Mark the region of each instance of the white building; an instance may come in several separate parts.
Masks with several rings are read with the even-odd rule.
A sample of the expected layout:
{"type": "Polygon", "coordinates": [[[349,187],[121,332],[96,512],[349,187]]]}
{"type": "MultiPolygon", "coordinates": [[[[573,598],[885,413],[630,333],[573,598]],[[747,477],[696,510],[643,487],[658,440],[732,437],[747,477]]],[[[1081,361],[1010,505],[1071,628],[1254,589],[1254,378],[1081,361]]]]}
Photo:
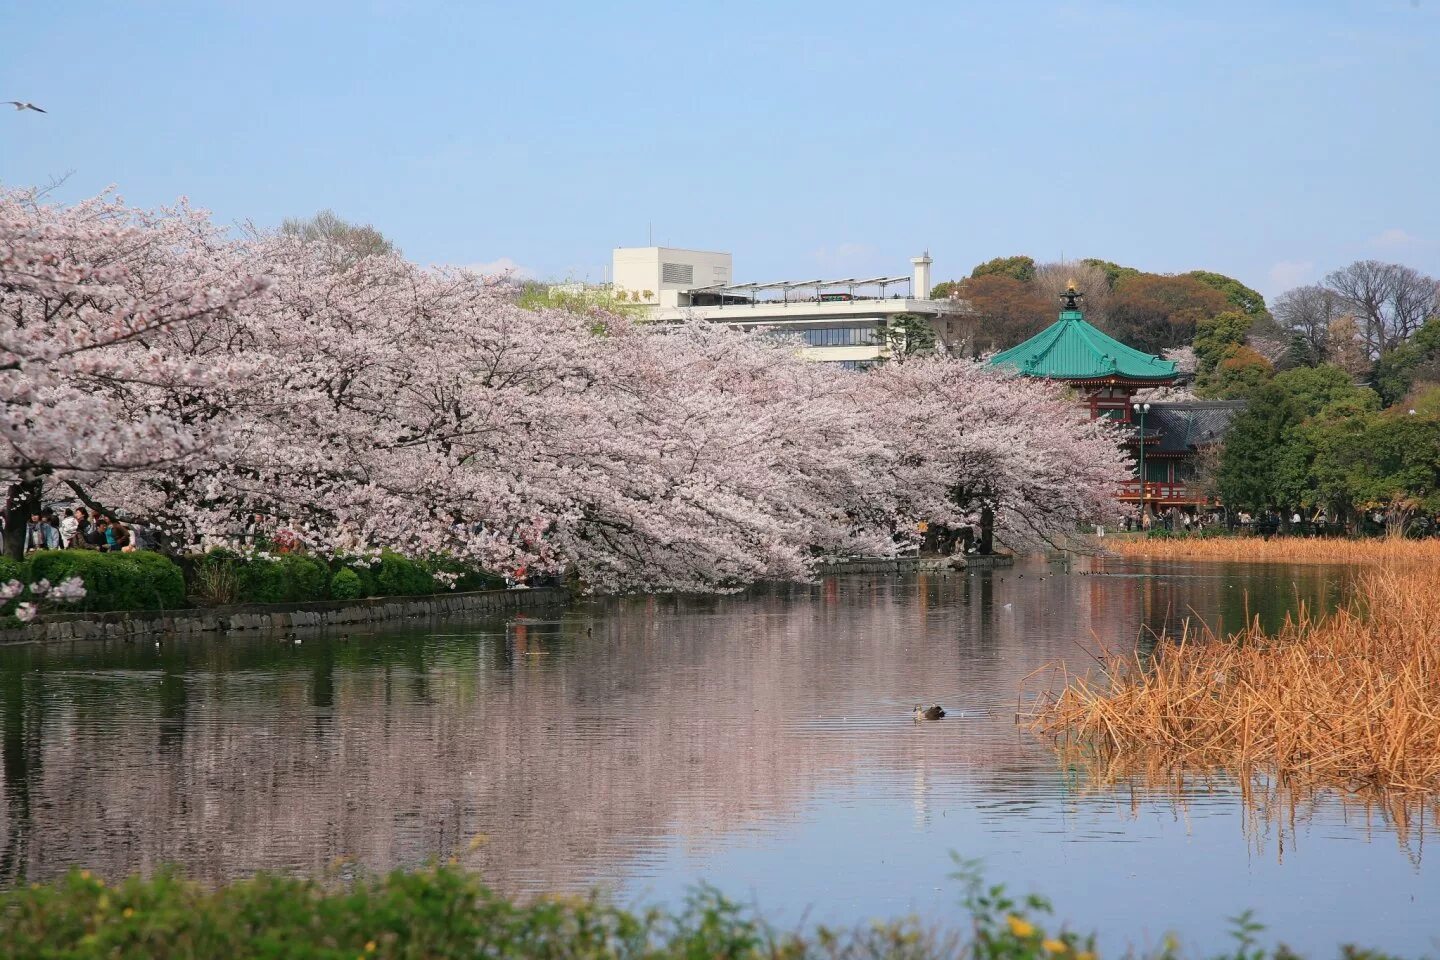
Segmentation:
{"type": "Polygon", "coordinates": [[[960,302],[928,300],[931,282],[929,254],[913,258],[911,275],[742,283],[733,281],[731,254],[664,247],[616,248],[613,252],[613,289],[620,298],[647,306],[652,320],[672,323],[689,318],[754,327],[763,326],[801,336],[812,358],[862,368],[885,355],[896,318],[904,316],[920,317],[929,323],[943,342],[950,342],[951,319],[966,309],[960,302]]]}

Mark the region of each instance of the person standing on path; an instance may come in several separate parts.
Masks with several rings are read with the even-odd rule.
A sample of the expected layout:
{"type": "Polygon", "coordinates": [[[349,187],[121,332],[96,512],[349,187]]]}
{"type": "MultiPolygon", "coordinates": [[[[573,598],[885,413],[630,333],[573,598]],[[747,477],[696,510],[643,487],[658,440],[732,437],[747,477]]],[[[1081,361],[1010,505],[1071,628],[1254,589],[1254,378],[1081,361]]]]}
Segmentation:
{"type": "Polygon", "coordinates": [[[45,539],[44,526],[41,514],[37,513],[31,515],[26,527],[25,538],[25,548],[26,552],[43,549],[45,545],[45,539]]]}
{"type": "Polygon", "coordinates": [[[83,516],[83,512],[78,509],[74,511],[66,511],[59,525],[60,540],[62,549],[70,549],[80,535],[80,522],[76,514],[83,516]]]}

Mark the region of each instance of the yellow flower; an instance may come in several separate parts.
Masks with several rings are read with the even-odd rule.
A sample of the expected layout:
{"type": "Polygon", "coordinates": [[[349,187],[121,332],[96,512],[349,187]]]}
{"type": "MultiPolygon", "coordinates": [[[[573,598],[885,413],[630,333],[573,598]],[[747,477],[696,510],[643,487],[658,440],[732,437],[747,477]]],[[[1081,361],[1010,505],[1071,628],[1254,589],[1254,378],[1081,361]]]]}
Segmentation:
{"type": "Polygon", "coordinates": [[[365,953],[373,953],[377,949],[377,945],[375,941],[371,940],[365,944],[365,953]]]}
{"type": "Polygon", "coordinates": [[[91,878],[91,874],[89,870],[82,869],[79,873],[80,878],[83,880],[88,880],[91,878]]]}
{"type": "Polygon", "coordinates": [[[1068,948],[1067,944],[1060,940],[1050,938],[1043,940],[1041,945],[1044,950],[1052,954],[1061,954],[1067,952],[1068,948]]]}
{"type": "Polygon", "coordinates": [[[133,917],[134,913],[133,908],[127,907],[122,911],[123,915],[126,919],[133,917]]]}
{"type": "Polygon", "coordinates": [[[1018,938],[1030,938],[1035,932],[1035,926],[1017,915],[1012,914],[1007,917],[1007,923],[1011,932],[1018,938]]]}

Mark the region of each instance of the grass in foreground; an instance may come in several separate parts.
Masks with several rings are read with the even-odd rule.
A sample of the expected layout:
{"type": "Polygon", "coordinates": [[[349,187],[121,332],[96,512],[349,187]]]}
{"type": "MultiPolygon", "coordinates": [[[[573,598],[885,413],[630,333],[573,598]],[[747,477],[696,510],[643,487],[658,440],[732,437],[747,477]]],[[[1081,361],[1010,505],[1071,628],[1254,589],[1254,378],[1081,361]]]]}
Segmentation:
{"type": "Polygon", "coordinates": [[[1105,541],[1106,550],[1127,557],[1175,560],[1293,563],[1315,563],[1440,562],[1440,538],[1417,540],[1394,538],[1360,539],[1291,537],[1227,536],[1223,537],[1163,538],[1116,538],[1105,541]]]}
{"type": "Polygon", "coordinates": [[[1316,618],[1304,608],[1272,635],[1255,624],[1223,638],[1187,625],[1181,638],[1160,644],[1154,659],[1134,653],[1102,657],[1103,673],[1067,678],[1059,694],[1044,701],[1030,716],[1031,728],[1085,748],[1107,763],[1179,769],[1222,766],[1241,773],[1262,768],[1294,783],[1419,792],[1440,791],[1440,570],[1430,566],[1369,569],[1358,579],[1355,599],[1332,615],[1316,618]]]}
{"type": "MultiPolygon", "coordinates": [[[[6,958],[60,960],[127,958],[205,960],[234,957],[333,960],[396,958],[545,958],[549,960],[910,960],[1096,960],[1094,939],[1041,926],[1051,906],[1040,896],[1012,899],[1002,887],[983,885],[973,864],[960,864],[971,925],[964,931],[940,932],[913,919],[837,931],[821,927],[808,934],[779,934],[708,887],[697,890],[679,913],[622,911],[593,896],[546,898],[524,906],[498,896],[459,868],[441,867],[329,888],[311,881],[262,875],[211,891],[164,872],[150,879],[130,878],[111,888],[87,871],[74,870],[63,879],[0,893],[0,942],[6,958]]],[[[1259,926],[1246,915],[1230,921],[1234,960],[1294,960],[1283,946],[1271,952],[1258,945],[1259,926]]],[[[1169,936],[1147,957],[1174,960],[1178,947],[1169,936]]],[[[1346,960],[1380,955],[1343,947],[1346,960]]]]}

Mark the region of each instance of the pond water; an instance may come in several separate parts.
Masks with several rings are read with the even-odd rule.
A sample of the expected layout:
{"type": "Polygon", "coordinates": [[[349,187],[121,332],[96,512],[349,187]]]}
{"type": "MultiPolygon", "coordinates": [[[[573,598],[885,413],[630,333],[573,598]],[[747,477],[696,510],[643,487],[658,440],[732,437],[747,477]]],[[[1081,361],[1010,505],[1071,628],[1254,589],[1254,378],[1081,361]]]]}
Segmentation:
{"type": "Polygon", "coordinates": [[[80,864],[112,876],[169,862],[208,882],[268,869],[309,873],[407,866],[450,855],[516,894],[607,885],[622,902],[677,902],[702,878],[781,923],[854,922],[915,912],[930,920],[959,922],[950,852],[984,861],[987,877],[1051,896],[1059,914],[1114,948],[1151,943],[1172,929],[1197,951],[1225,947],[1225,918],[1252,907],[1277,939],[1320,954],[1347,940],[1410,954],[1436,953],[1440,874],[1424,853],[1427,820],[1396,821],[1339,796],[1243,801],[1238,786],[1220,774],[1172,785],[1098,785],[1015,724],[1017,705],[1047,663],[1085,669],[1093,642],[1130,646],[1189,615],[1236,627],[1248,615],[1274,622],[1298,602],[1332,606],[1347,590],[1343,569],[1036,560],[1010,570],[831,577],[816,586],[765,589],[723,598],[633,598],[588,602],[517,618],[430,623],[365,634],[313,633],[296,646],[268,637],[236,636],[152,645],[116,642],[0,648],[0,719],[3,729],[0,883],[48,878],[80,864]],[[941,702],[953,715],[940,723],[913,724],[909,711],[920,702],[941,702]]]}

